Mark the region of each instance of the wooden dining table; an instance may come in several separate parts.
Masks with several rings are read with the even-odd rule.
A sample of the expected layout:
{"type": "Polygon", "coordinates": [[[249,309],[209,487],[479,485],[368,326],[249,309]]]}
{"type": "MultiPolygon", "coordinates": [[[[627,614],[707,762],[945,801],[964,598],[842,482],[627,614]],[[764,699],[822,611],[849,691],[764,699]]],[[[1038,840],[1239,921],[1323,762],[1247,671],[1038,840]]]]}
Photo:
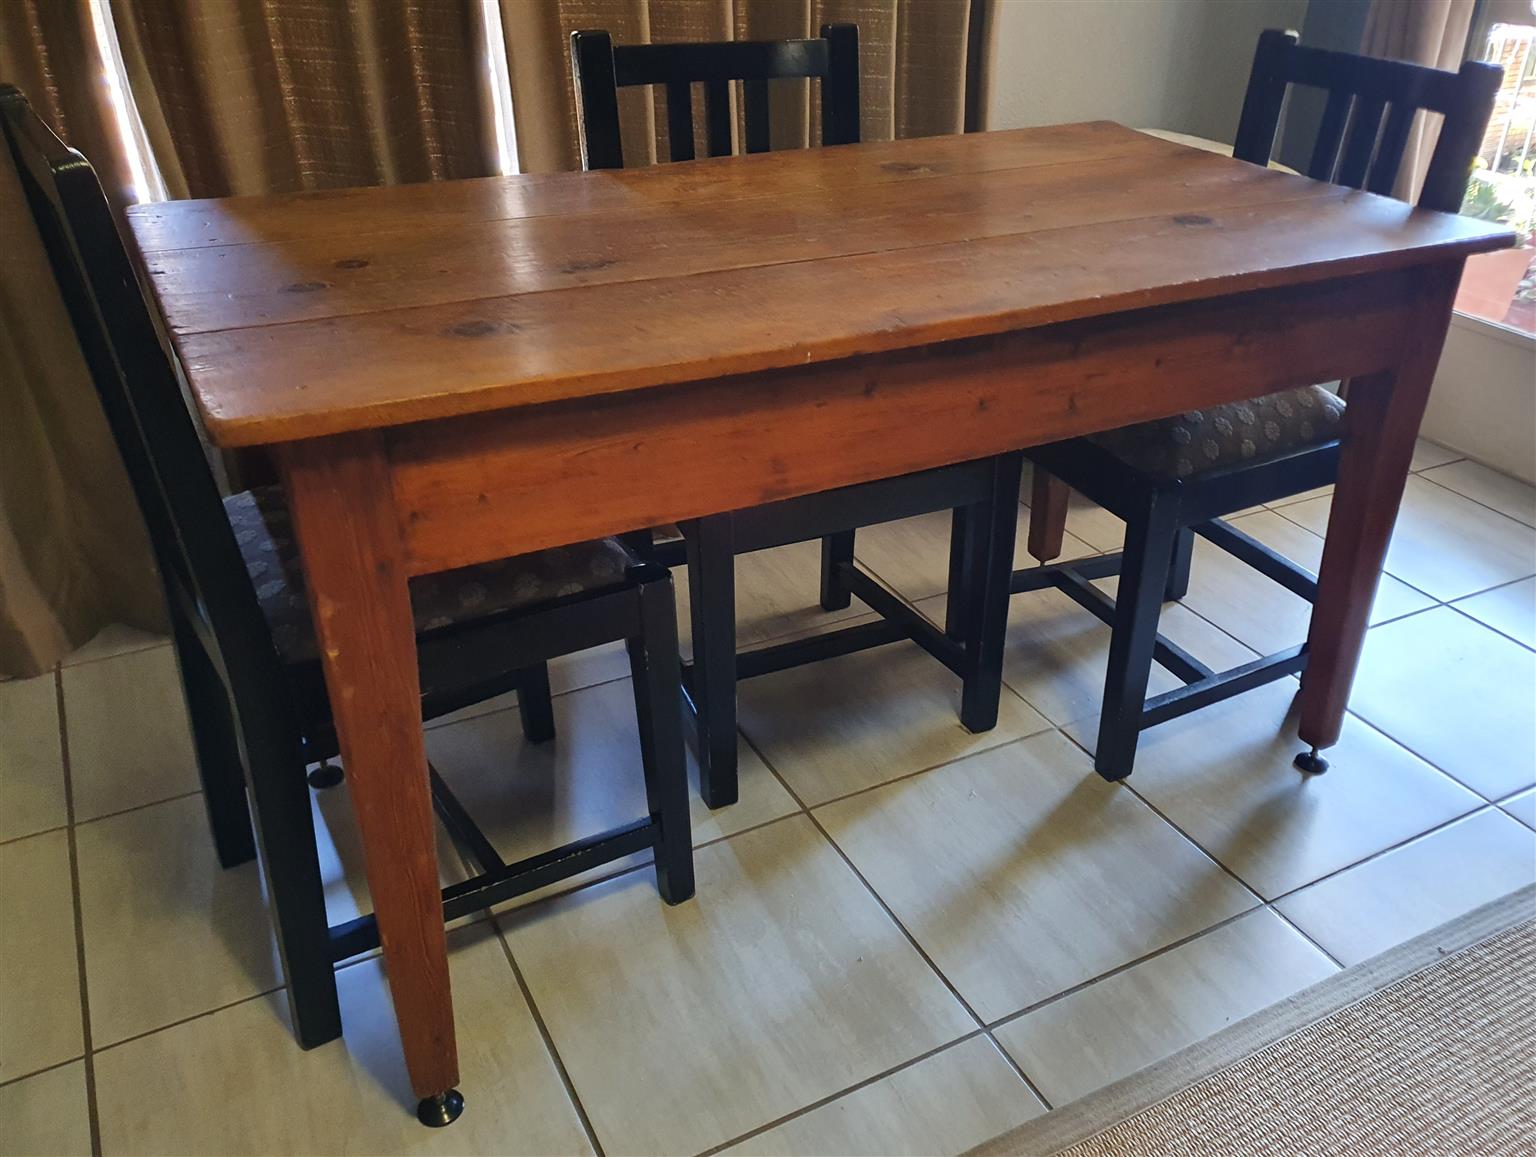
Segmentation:
{"type": "Polygon", "coordinates": [[[440,1096],[460,1081],[407,581],[418,575],[996,454],[1309,383],[1350,380],[1346,431],[1301,685],[1300,739],[1323,748],[1337,741],[1375,589],[1466,256],[1513,243],[1503,226],[1424,211],[1099,122],[707,160],[635,170],[556,174],[141,205],[129,211],[131,231],[208,435],[221,449],[267,448],[292,509],[409,1076],[419,1097],[440,1096]]]}

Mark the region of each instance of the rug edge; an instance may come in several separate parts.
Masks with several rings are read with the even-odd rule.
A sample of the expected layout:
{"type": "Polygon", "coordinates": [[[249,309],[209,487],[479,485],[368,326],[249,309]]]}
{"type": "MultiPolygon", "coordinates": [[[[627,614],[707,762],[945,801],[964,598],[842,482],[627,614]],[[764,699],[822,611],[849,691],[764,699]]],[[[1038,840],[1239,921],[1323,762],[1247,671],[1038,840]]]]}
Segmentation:
{"type": "Polygon", "coordinates": [[[1536,915],[1536,885],[1527,885],[1365,961],[1342,970],[1167,1057],[1056,1110],[1000,1134],[966,1151],[961,1157],[1044,1157],[1076,1144],[1176,1094],[1208,1076],[1387,987],[1536,915]]]}

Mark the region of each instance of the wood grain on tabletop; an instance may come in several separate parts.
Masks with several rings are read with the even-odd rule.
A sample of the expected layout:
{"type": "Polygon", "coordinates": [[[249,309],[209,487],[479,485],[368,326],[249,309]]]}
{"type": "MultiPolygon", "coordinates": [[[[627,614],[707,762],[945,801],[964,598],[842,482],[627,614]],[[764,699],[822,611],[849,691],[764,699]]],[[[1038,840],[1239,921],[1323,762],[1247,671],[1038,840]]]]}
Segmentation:
{"type": "MultiPolygon", "coordinates": [[[[329,237],[150,252],[144,259],[214,440],[229,447],[336,433],[892,350],[1227,293],[1391,268],[1500,246],[1506,234],[1496,226],[1414,211],[1401,204],[1167,144],[1113,126],[1091,125],[769,155],[646,170],[646,181],[624,181],[623,192],[645,203],[556,216],[418,221],[416,227],[372,228],[362,206],[397,189],[349,191],[346,231],[334,226],[333,201],[280,199],[290,234],[299,217],[333,218],[329,237]],[[724,190],[707,198],[678,191],[707,181],[724,190]],[[774,195],[775,179],[796,189],[774,195]],[[1010,168],[987,164],[1009,154],[1010,168]]],[[[140,234],[165,234],[175,214],[162,205],[152,227],[134,222],[140,234]]],[[[570,191],[601,183],[605,175],[562,175],[570,191]]],[[[444,198],[463,197],[462,185],[427,186],[444,198]]],[[[476,186],[488,192],[532,178],[476,186]]]]}
{"type": "Polygon", "coordinates": [[[1205,300],[936,346],[917,357],[901,352],[747,375],[666,390],[634,390],[562,405],[467,416],[384,432],[408,570],[424,573],[674,518],[686,518],[959,461],[1184,409],[1211,405],[1328,377],[1369,373],[1391,364],[1405,343],[1423,276],[1414,270],[1205,300]]]}

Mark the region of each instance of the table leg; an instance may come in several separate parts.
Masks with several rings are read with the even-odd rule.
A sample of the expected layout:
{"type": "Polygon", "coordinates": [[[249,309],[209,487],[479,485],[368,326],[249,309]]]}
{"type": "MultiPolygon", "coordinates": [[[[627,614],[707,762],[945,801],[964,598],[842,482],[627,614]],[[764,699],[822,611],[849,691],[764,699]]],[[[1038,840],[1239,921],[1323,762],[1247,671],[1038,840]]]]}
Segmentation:
{"type": "Polygon", "coordinates": [[[1402,358],[1394,369],[1350,381],[1345,433],[1308,640],[1310,655],[1302,683],[1299,735],[1314,751],[1298,757],[1298,766],[1310,771],[1327,770],[1315,752],[1338,741],[1383,563],[1406,482],[1414,446],[1447,331],[1463,261],[1420,270],[1422,281],[1402,358]]]}
{"type": "Polygon", "coordinates": [[[459,1076],[430,791],[421,720],[414,631],[393,492],[381,437],[364,432],[284,445],[279,461],[297,535],[339,743],[359,827],[389,983],[410,1081],[421,1102],[417,1114],[427,1124],[447,1124],[457,1116],[463,1101],[454,1087],[459,1076]]]}

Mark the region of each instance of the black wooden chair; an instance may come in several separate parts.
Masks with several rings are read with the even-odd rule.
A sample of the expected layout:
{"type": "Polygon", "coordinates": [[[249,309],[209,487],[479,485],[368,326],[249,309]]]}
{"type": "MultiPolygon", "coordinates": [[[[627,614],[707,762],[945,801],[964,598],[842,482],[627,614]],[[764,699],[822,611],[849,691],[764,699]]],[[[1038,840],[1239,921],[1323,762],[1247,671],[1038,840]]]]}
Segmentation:
{"type": "MultiPolygon", "coordinates": [[[[81,347],[146,520],[167,598],[218,859],[227,867],[255,857],[250,791],[298,1039],[308,1049],[341,1034],[333,965],[379,945],[372,915],[328,928],[305,767],[337,754],[330,710],[281,491],[267,487],[220,498],[195,427],[95,175],[83,157],[60,142],[11,86],[0,86],[5,134],[81,347]]],[[[554,734],[545,661],[619,638],[628,642],[650,814],[624,827],[508,865],[434,771],[429,774],[437,814],[480,874],[443,891],[444,918],[448,921],[644,849],[654,849],[659,890],[668,904],[687,900],[694,890],[673,597],[669,572],[610,538],[414,580],[424,720],[516,687],[526,737],[544,741],[554,734]]]]}
{"type": "MultiPolygon", "coordinates": [[[[682,539],[652,541],[650,532],[639,532],[640,547],[668,565],[688,565],[694,657],[683,680],[697,731],[702,797],[713,808],[737,799],[736,680],[911,638],[963,680],[961,723],[974,732],[996,726],[1022,457],[1009,454],[694,520],[681,526],[682,539]],[[881,621],[736,654],[734,558],[738,555],[816,538],[822,540],[821,606],[829,611],[847,608],[853,595],[881,614],[881,621]],[[946,509],[952,512],[949,607],[944,630],[938,629],[854,564],[855,528],[946,509]]],[[[858,40],[856,26],[824,25],[817,40],[615,46],[607,32],[577,31],[571,40],[585,168],[623,167],[617,94],[620,87],[664,85],[671,161],[695,159],[692,85],[703,84],[708,155],[730,155],[734,149],[730,85],[741,81],[745,152],[769,149],[768,81],[783,78],[820,78],[822,145],[859,142],[858,40]]]]}
{"type": "MultiPolygon", "coordinates": [[[[1222,520],[1221,516],[1334,482],[1346,403],[1322,386],[1309,386],[1028,450],[1035,468],[1029,550],[1044,563],[1060,555],[1068,486],[1127,521],[1123,553],[1014,572],[1014,592],[1056,586],[1113,628],[1095,759],[1098,772],[1111,781],[1130,775],[1141,730],[1306,668],[1305,644],[1217,673],[1157,633],[1160,605],[1187,593],[1194,536],[1198,534],[1309,602],[1316,594],[1316,577],[1222,520]],[[1187,685],[1147,700],[1146,687],[1154,660],[1187,685]],[[1090,584],[1092,579],[1119,574],[1118,598],[1111,600],[1090,584]]],[[[1393,190],[1416,112],[1424,110],[1444,115],[1418,204],[1421,208],[1457,213],[1503,74],[1498,66],[1467,62],[1456,74],[1401,62],[1301,47],[1294,33],[1269,30],[1259,38],[1233,154],[1259,166],[1269,163],[1287,90],[1292,84],[1324,89],[1328,95],[1306,173],[1313,178],[1385,195],[1393,190]]],[[[1297,756],[1298,769],[1318,774],[1328,767],[1315,749],[1297,756]]]]}

